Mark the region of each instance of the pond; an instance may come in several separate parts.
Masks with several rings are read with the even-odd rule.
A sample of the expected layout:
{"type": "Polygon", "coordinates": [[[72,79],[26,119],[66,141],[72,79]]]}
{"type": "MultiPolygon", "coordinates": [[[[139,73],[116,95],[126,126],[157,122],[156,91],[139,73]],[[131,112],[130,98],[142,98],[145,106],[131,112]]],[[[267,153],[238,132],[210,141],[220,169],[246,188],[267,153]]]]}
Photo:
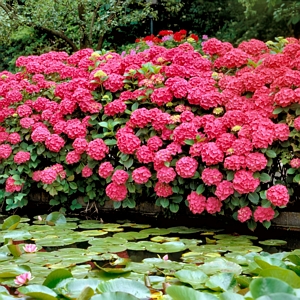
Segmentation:
{"type": "Polygon", "coordinates": [[[295,234],[290,236],[284,232],[271,239],[276,234],[270,230],[267,239],[264,233],[259,236],[252,234],[226,233],[223,229],[176,226],[164,228],[122,220],[110,224],[99,220],[83,220],[76,217],[67,218],[58,211],[48,215],[37,216],[32,219],[13,216],[3,219],[1,235],[0,262],[0,299],[62,299],[95,300],[116,299],[120,300],[147,299],[198,299],[203,300],[223,299],[227,300],[252,299],[300,299],[300,250],[289,249],[296,240],[295,234]],[[280,235],[287,238],[279,239],[280,235]]]}

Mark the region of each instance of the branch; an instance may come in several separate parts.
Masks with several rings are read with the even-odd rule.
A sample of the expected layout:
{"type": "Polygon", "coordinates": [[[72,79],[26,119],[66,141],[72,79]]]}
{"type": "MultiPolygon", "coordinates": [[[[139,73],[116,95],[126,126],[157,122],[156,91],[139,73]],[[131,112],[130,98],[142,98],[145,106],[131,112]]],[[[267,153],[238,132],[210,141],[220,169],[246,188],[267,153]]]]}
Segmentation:
{"type": "Polygon", "coordinates": [[[14,11],[13,13],[13,8],[9,5],[5,5],[2,3],[0,3],[0,7],[4,10],[10,19],[13,19],[12,14],[15,15],[14,11]]]}
{"type": "Polygon", "coordinates": [[[90,26],[89,36],[89,40],[92,41],[92,36],[93,28],[95,21],[97,13],[98,10],[101,4],[99,2],[98,4],[93,13],[93,14],[90,26]]]}
{"type": "Polygon", "coordinates": [[[78,51],[78,47],[76,45],[70,38],[66,36],[63,32],[48,28],[42,26],[36,25],[35,27],[53,35],[58,37],[62,39],[66,42],[71,46],[73,52],[74,52],[78,51]]]}
{"type": "Polygon", "coordinates": [[[97,45],[96,50],[101,50],[104,40],[104,34],[99,37],[97,45]]]}

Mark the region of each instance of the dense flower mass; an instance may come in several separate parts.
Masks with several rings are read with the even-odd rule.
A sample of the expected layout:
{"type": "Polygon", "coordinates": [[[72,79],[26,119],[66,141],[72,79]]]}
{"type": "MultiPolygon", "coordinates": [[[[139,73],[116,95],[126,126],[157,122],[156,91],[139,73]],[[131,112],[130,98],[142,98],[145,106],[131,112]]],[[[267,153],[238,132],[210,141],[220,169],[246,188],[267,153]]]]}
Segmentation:
{"type": "Polygon", "coordinates": [[[289,196],[287,188],[283,185],[279,184],[269,188],[266,193],[266,198],[275,206],[285,206],[288,204],[289,200],[289,196]]]}
{"type": "Polygon", "coordinates": [[[200,214],[205,210],[206,206],[206,198],[202,195],[200,194],[199,196],[195,191],[191,191],[193,192],[187,196],[187,199],[189,203],[189,207],[193,214],[200,214]]]}
{"type": "Polygon", "coordinates": [[[39,56],[21,57],[16,61],[20,72],[15,74],[5,71],[0,73],[0,161],[3,172],[0,188],[0,194],[4,196],[8,210],[26,204],[32,182],[49,193],[56,203],[61,199],[73,199],[74,194],[83,196],[86,201],[125,200],[124,207],[138,199],[167,198],[162,206],[176,212],[186,198],[192,213],[226,214],[235,216],[239,221],[248,223],[270,221],[280,207],[288,205],[291,196],[296,202],[300,171],[299,144],[300,118],[300,62],[299,57],[300,42],[296,39],[287,39],[271,45],[253,39],[236,47],[229,43],[206,38],[199,42],[199,37],[182,30],[175,32],[163,29],[158,35],[141,38],[131,51],[120,54],[109,51],[95,52],[91,49],[84,49],[70,55],[64,52],[51,52],[39,56]],[[21,201],[13,201],[18,192],[21,201]]]}

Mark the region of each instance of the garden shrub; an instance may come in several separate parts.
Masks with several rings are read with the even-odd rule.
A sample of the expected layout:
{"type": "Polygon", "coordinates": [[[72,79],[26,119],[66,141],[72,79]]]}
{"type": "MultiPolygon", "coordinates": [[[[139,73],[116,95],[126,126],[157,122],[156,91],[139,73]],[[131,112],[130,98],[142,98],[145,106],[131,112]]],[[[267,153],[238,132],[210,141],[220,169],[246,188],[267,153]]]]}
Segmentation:
{"type": "Polygon", "coordinates": [[[72,209],[81,208],[78,197],[83,196],[85,202],[98,201],[101,205],[106,201],[113,201],[115,208],[124,207],[134,208],[137,202],[152,201],[157,205],[176,213],[186,205],[195,214],[229,214],[253,229],[258,221],[269,227],[272,219],[278,215],[277,208],[285,207],[296,190],[300,181],[299,166],[300,92],[300,44],[298,40],[290,38],[265,43],[258,40],[243,41],[236,49],[229,43],[212,38],[201,43],[195,35],[187,36],[184,30],[176,33],[169,31],[160,32],[160,36],[140,40],[136,48],[129,53],[95,52],[91,49],[81,50],[69,56],[66,52],[51,52],[38,56],[18,57],[16,64],[20,71],[15,74],[5,71],[0,74],[0,122],[2,126],[0,131],[1,182],[0,197],[8,210],[27,205],[29,192],[34,188],[43,189],[51,195],[50,205],[66,205],[72,209]]]}

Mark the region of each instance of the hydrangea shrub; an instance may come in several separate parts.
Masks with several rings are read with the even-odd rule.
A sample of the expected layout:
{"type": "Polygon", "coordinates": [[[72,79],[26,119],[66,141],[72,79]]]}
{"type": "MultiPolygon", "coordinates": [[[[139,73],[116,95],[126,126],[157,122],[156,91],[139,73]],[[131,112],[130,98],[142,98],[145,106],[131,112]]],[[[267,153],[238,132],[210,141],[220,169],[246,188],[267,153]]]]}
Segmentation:
{"type": "Polygon", "coordinates": [[[192,213],[228,214],[253,229],[258,221],[268,227],[272,219],[278,215],[277,209],[288,205],[292,194],[295,202],[300,176],[299,134],[300,126],[300,41],[293,38],[282,39],[267,43],[257,40],[242,42],[236,49],[230,44],[213,38],[200,42],[196,35],[186,36],[185,30],[178,33],[163,31],[157,39],[140,40],[130,53],[96,52],[87,48],[70,55],[63,52],[51,52],[38,56],[20,57],[16,63],[20,70],[16,75],[3,70],[0,74],[0,156],[1,161],[0,190],[0,199],[5,202],[7,210],[27,205],[29,191],[36,187],[50,193],[50,205],[68,205],[72,209],[81,208],[77,198],[82,195],[85,201],[114,202],[114,207],[134,207],[137,201],[152,201],[174,213],[187,204],[192,213]]]}

